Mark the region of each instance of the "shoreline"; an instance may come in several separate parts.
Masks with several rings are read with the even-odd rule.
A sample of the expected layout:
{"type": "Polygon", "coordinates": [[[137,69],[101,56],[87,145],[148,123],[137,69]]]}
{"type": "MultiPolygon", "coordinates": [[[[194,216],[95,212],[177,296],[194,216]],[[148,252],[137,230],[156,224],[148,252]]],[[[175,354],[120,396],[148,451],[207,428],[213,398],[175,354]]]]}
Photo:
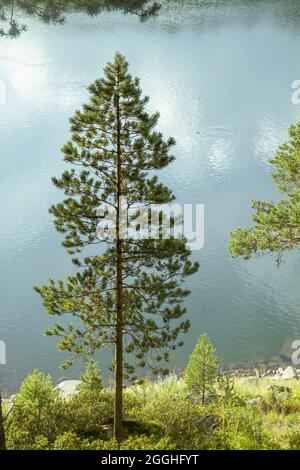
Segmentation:
{"type": "MultiPolygon", "coordinates": [[[[220,374],[227,374],[238,379],[249,378],[249,380],[257,380],[265,378],[269,378],[278,381],[283,380],[300,379],[300,364],[297,366],[290,363],[277,362],[279,364],[256,363],[252,366],[238,367],[228,368],[230,367],[220,367],[220,374]]],[[[70,396],[74,393],[74,382],[78,384],[80,380],[72,378],[69,379],[65,378],[56,383],[53,388],[64,388],[68,389],[69,385],[72,389],[72,391],[64,393],[63,390],[61,395],[70,396]]],[[[15,393],[9,394],[2,394],[2,401],[12,403],[18,393],[20,386],[15,393]]],[[[176,371],[172,370],[169,375],[177,376],[178,380],[183,376],[183,370],[176,371]]],[[[145,379],[152,381],[154,383],[164,378],[161,377],[150,377],[145,374],[145,379]]],[[[135,383],[128,385],[124,388],[130,388],[135,383]]],[[[104,389],[109,389],[109,387],[104,387],[104,389]]],[[[137,383],[142,377],[135,382],[137,383]]]]}

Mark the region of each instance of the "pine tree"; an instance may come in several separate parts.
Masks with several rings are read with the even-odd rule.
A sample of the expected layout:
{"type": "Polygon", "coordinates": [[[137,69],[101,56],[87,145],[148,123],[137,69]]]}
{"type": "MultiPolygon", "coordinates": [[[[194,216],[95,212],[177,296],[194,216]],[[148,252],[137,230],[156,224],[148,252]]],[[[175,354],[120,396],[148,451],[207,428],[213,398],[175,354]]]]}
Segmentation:
{"type": "Polygon", "coordinates": [[[46,378],[44,373],[39,371],[37,368],[32,373],[27,376],[22,383],[18,394],[16,399],[16,403],[20,405],[20,404],[25,403],[33,405],[37,407],[37,408],[41,408],[48,405],[56,399],[59,393],[57,389],[55,391],[53,388],[52,379],[49,374],[46,378]]]}
{"type": "Polygon", "coordinates": [[[254,225],[249,228],[238,228],[231,235],[231,240],[229,245],[229,249],[233,257],[242,257],[249,260],[254,254],[268,253],[276,253],[277,264],[280,264],[284,252],[300,248],[300,121],[297,124],[290,127],[289,131],[290,141],[281,145],[274,159],[269,162],[275,166],[275,171],[273,175],[273,179],[280,192],[285,193],[285,198],[276,203],[267,201],[253,200],[252,206],[255,211],[253,218],[254,225]]]}
{"type": "Polygon", "coordinates": [[[215,350],[211,342],[206,334],[201,335],[195,348],[189,359],[187,367],[184,376],[186,385],[191,392],[197,396],[200,396],[202,405],[204,405],[207,397],[214,389],[216,381],[218,369],[218,359],[215,353],[215,350]]]}
{"type": "Polygon", "coordinates": [[[80,375],[81,384],[78,386],[78,390],[81,391],[87,390],[89,391],[98,390],[98,391],[103,389],[103,381],[101,373],[99,366],[96,362],[92,361],[89,361],[86,366],[86,368],[85,372],[80,375]]]}
{"type": "MultiPolygon", "coordinates": [[[[123,234],[123,200],[126,196],[126,212],[140,202],[147,208],[151,204],[167,204],[174,200],[172,192],[164,185],[159,182],[155,172],[168,166],[175,159],[169,153],[175,142],[172,138],[164,141],[162,134],[155,130],[159,117],[158,113],[149,116],[145,109],[149,97],[142,97],[139,81],[128,73],[128,65],[124,57],[118,53],[112,63],[108,63],[104,70],[104,76],[89,87],[91,101],[71,119],[72,139],[63,147],[64,161],[72,167],[59,178],[53,178],[54,184],[63,191],[69,198],[49,209],[55,218],[56,229],[65,235],[64,245],[73,256],[73,261],[78,270],[77,275],[69,277],[66,283],[50,281],[49,285],[35,289],[41,294],[45,306],[50,314],[61,315],[71,313],[82,327],[56,325],[46,333],[62,337],[58,348],[73,353],[92,355],[96,350],[111,345],[115,352],[114,370],[115,374],[115,436],[120,442],[122,434],[122,401],[124,380],[134,376],[135,368],[149,366],[155,373],[166,372],[165,368],[155,366],[159,361],[168,361],[170,351],[183,343],[177,339],[180,332],[186,332],[190,326],[187,320],[179,321],[185,311],[181,303],[190,292],[182,287],[183,280],[198,269],[198,263],[193,263],[189,260],[190,252],[184,239],[172,237],[149,238],[123,234]],[[97,235],[97,226],[104,218],[98,209],[102,207],[104,214],[109,206],[114,215],[114,236],[97,235]],[[75,253],[90,248],[89,256],[83,258],[75,253]],[[135,359],[133,364],[127,361],[130,356],[135,359]]],[[[133,211],[130,220],[136,220],[139,211],[133,211]]]]}
{"type": "Polygon", "coordinates": [[[2,402],[1,391],[0,393],[0,451],[2,450],[6,450],[5,434],[4,429],[4,421],[2,409],[2,402]]]}

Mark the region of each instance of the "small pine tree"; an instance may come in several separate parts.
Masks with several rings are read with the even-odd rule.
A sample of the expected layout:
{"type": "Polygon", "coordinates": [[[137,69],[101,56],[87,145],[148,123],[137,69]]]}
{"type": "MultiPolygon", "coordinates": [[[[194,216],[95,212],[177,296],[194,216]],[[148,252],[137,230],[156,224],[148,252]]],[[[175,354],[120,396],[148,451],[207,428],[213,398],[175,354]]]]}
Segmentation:
{"type": "Polygon", "coordinates": [[[101,391],[103,388],[103,379],[101,373],[100,367],[99,367],[98,363],[97,363],[93,361],[89,361],[86,366],[86,368],[85,372],[80,375],[81,384],[77,387],[79,391],[101,391]]]}
{"type": "Polygon", "coordinates": [[[205,404],[207,396],[214,390],[218,369],[218,365],[219,363],[213,345],[206,334],[201,335],[195,348],[189,359],[185,374],[185,381],[187,386],[190,391],[201,398],[201,403],[205,404]]]}
{"type": "Polygon", "coordinates": [[[223,402],[227,404],[232,404],[239,403],[240,399],[238,393],[236,392],[235,385],[234,377],[227,373],[222,373],[218,378],[218,388],[220,393],[221,391],[221,397],[220,397],[223,402]]]}
{"type": "Polygon", "coordinates": [[[49,374],[46,378],[45,374],[37,369],[35,369],[32,373],[26,377],[21,386],[16,400],[16,404],[30,404],[38,408],[42,408],[50,404],[58,395],[58,390],[54,390],[51,377],[49,374]]]}

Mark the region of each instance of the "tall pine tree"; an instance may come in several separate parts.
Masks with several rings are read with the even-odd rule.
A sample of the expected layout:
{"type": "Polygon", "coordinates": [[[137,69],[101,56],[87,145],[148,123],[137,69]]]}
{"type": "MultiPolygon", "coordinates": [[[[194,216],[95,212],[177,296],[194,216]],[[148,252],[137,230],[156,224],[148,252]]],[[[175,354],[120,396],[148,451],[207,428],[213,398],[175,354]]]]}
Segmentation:
{"type": "Polygon", "coordinates": [[[48,285],[35,289],[41,294],[45,306],[50,314],[60,316],[71,313],[76,320],[80,320],[81,327],[56,325],[47,334],[60,336],[59,348],[70,353],[91,354],[106,346],[112,346],[115,352],[114,368],[115,374],[115,437],[120,442],[122,435],[122,392],[125,379],[133,376],[135,368],[149,366],[156,372],[165,372],[155,363],[168,361],[170,351],[183,343],[177,340],[179,333],[188,331],[189,321],[180,319],[185,312],[181,303],[190,292],[181,286],[186,277],[198,270],[198,264],[190,261],[190,252],[184,239],[172,237],[148,238],[142,237],[138,238],[132,234],[126,238],[123,233],[123,211],[129,209],[134,221],[139,211],[132,211],[135,204],[142,203],[146,208],[151,204],[167,204],[174,200],[172,192],[164,185],[159,182],[155,172],[168,166],[175,159],[169,152],[175,143],[173,138],[165,141],[161,133],[155,130],[159,117],[157,113],[150,115],[145,110],[149,97],[142,97],[139,81],[128,73],[128,65],[124,57],[118,53],[112,63],[108,63],[104,70],[104,78],[97,80],[89,87],[90,100],[71,120],[72,139],[63,147],[64,161],[72,167],[65,171],[61,178],[53,178],[54,184],[68,196],[63,202],[51,207],[50,211],[54,215],[56,229],[66,235],[63,244],[72,255],[78,270],[77,275],[68,277],[66,282],[50,280],[48,285]],[[114,237],[100,236],[97,227],[104,219],[99,210],[102,206],[104,211],[109,207],[115,216],[114,237]],[[90,251],[85,258],[79,255],[83,249],[90,251]],[[128,363],[127,356],[135,358],[133,362],[128,363]]]}

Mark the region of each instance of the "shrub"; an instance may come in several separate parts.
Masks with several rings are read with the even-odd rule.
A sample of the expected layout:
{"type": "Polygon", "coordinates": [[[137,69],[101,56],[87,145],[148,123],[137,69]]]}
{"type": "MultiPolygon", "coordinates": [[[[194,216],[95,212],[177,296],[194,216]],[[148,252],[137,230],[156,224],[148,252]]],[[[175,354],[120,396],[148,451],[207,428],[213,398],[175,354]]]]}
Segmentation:
{"type": "Polygon", "coordinates": [[[215,433],[211,442],[210,443],[211,449],[234,450],[248,450],[265,449],[273,446],[267,437],[264,431],[262,417],[251,407],[230,407],[226,408],[220,408],[219,412],[221,425],[215,433]]]}
{"type": "Polygon", "coordinates": [[[79,437],[74,433],[70,432],[67,432],[57,437],[54,443],[53,449],[56,450],[78,450],[82,449],[81,441],[79,437]]]}
{"type": "Polygon", "coordinates": [[[15,449],[19,449],[34,448],[36,444],[36,439],[44,437],[47,441],[52,442],[58,433],[64,430],[65,423],[64,402],[60,399],[58,390],[53,390],[52,382],[50,376],[47,377],[42,373],[36,370],[25,379],[21,386],[20,391],[16,398],[14,409],[5,423],[6,436],[8,444],[8,448],[15,449]]]}
{"type": "Polygon", "coordinates": [[[65,403],[67,427],[69,431],[82,436],[92,436],[100,438],[106,437],[106,433],[102,426],[112,423],[114,410],[114,400],[113,393],[109,391],[92,391],[85,390],[77,394],[65,403]]]}

